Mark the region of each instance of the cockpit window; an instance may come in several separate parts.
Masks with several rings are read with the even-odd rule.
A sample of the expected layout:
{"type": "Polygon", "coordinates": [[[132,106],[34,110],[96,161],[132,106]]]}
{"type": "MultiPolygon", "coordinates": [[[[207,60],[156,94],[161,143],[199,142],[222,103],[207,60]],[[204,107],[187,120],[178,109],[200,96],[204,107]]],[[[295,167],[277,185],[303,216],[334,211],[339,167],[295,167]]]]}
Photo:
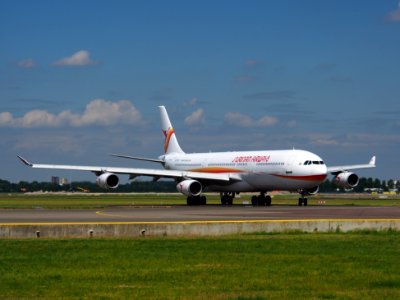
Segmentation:
{"type": "Polygon", "coordinates": [[[308,160],[304,162],[304,165],[312,165],[310,164],[319,165],[324,165],[324,162],[322,161],[312,161],[308,160]]]}

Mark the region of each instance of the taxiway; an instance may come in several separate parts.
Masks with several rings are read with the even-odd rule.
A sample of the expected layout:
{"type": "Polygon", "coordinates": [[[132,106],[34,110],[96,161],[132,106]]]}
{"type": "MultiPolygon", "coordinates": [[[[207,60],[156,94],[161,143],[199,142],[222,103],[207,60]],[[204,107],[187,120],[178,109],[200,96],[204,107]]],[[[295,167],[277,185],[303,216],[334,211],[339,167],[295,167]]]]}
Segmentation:
{"type": "Polygon", "coordinates": [[[132,207],[128,206],[120,207],[114,207],[102,209],[84,209],[80,210],[72,209],[61,210],[55,209],[4,209],[0,210],[0,224],[17,224],[62,223],[96,223],[127,222],[178,222],[201,221],[240,221],[271,220],[303,220],[340,219],[400,219],[400,207],[364,206],[306,206],[308,207],[288,206],[257,207],[236,205],[227,207],[218,205],[208,205],[206,206],[142,206],[132,207]]]}

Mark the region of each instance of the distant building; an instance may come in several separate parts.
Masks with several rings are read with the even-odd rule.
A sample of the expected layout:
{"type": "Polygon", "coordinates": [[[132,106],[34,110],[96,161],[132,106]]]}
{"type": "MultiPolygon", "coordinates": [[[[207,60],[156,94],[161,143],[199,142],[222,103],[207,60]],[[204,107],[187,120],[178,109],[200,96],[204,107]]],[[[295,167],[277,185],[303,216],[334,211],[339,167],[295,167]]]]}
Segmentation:
{"type": "Polygon", "coordinates": [[[68,185],[69,183],[68,179],[64,178],[61,178],[59,182],[59,185],[63,186],[64,185],[68,185]]]}
{"type": "Polygon", "coordinates": [[[60,178],[57,176],[52,176],[51,178],[51,182],[52,184],[56,184],[59,185],[60,183],[60,178]]]}

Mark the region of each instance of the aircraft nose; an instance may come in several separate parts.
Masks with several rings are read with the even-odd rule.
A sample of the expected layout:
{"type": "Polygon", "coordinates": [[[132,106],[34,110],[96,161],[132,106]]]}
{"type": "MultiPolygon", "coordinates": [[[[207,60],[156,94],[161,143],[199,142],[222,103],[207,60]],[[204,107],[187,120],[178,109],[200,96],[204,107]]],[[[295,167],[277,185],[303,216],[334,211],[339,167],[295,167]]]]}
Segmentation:
{"type": "Polygon", "coordinates": [[[328,174],[327,173],[327,166],[325,165],[321,165],[320,167],[320,171],[321,175],[325,175],[325,178],[328,174]]]}

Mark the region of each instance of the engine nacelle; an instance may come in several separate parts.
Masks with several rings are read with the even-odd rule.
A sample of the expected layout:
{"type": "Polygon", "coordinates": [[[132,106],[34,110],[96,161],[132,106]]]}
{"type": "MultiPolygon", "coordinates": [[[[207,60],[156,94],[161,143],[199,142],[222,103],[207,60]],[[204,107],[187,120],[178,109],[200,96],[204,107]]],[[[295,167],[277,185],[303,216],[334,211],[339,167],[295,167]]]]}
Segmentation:
{"type": "Polygon", "coordinates": [[[302,195],[313,195],[317,194],[319,190],[319,186],[315,186],[315,187],[307,189],[299,189],[298,192],[302,195]]]}
{"type": "Polygon", "coordinates": [[[334,179],[334,184],[341,188],[348,189],[353,188],[358,185],[359,181],[359,177],[355,174],[350,172],[345,172],[339,173],[334,179]]]}
{"type": "Polygon", "coordinates": [[[308,189],[305,190],[308,195],[315,195],[317,194],[319,190],[319,186],[318,186],[308,189]]]}
{"type": "Polygon", "coordinates": [[[107,189],[113,189],[117,188],[119,184],[119,180],[118,176],[112,173],[104,173],[99,176],[98,176],[96,180],[96,184],[101,187],[107,189]]]}
{"type": "Polygon", "coordinates": [[[183,194],[187,196],[198,196],[201,194],[202,190],[202,184],[199,182],[195,180],[188,179],[180,182],[177,185],[177,190],[183,194]]]}

